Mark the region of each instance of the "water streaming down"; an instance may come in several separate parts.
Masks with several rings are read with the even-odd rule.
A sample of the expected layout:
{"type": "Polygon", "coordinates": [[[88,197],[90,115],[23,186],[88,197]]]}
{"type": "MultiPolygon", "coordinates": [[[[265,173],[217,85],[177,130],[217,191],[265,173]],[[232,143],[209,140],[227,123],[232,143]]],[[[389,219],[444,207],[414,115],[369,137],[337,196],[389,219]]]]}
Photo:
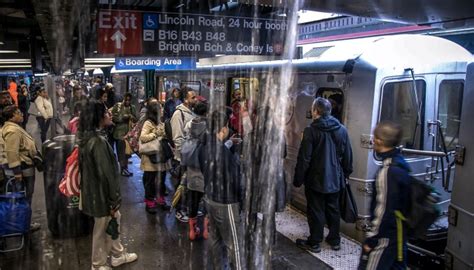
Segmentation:
{"type": "MultiPolygon", "coordinates": [[[[279,69],[272,67],[265,71],[263,80],[265,84],[260,86],[257,100],[250,100],[255,118],[253,129],[244,139],[242,171],[246,187],[244,206],[244,231],[245,235],[243,247],[246,252],[247,269],[271,269],[272,246],[275,241],[275,211],[281,211],[285,204],[286,192],[285,173],[283,169],[283,161],[286,154],[285,125],[286,111],[289,99],[288,94],[293,79],[291,61],[294,57],[297,35],[297,25],[298,17],[297,13],[302,1],[295,1],[283,9],[288,10],[287,19],[288,29],[285,37],[281,37],[285,42],[283,59],[289,60],[279,69]]],[[[253,70],[249,77],[253,78],[257,71],[253,70]]]]}

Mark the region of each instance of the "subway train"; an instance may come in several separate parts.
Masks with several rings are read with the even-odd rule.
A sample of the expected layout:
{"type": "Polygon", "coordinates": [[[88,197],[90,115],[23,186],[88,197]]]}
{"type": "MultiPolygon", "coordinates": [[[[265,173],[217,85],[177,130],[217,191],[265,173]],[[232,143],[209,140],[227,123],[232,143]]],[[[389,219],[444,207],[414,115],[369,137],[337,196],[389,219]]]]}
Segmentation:
{"type": "MultiPolygon", "coordinates": [[[[318,57],[292,60],[292,81],[288,94],[286,127],[287,157],[285,161],[289,200],[292,205],[305,212],[306,205],[303,188],[294,188],[291,184],[303,130],[310,122],[306,116],[315,97],[322,96],[330,99],[333,104],[333,114],[347,127],[352,146],[354,159],[353,164],[354,171],[349,179],[358,207],[358,221],[354,224],[343,224],[341,229],[344,234],[361,242],[369,225],[369,208],[375,174],[381,163],[374,154],[372,130],[379,121],[388,120],[400,123],[403,128],[403,152],[412,170],[412,175],[432,185],[441,195],[440,207],[443,213],[422,239],[410,239],[409,251],[416,254],[420,264],[443,265],[444,251],[446,246],[448,226],[448,213],[454,176],[454,152],[458,139],[462,109],[462,104],[467,65],[472,59],[472,55],[462,47],[450,41],[437,37],[422,35],[399,35],[383,37],[365,42],[346,42],[321,49],[318,57]]],[[[230,63],[222,64],[218,63],[200,64],[195,71],[164,73],[159,74],[160,90],[167,90],[176,86],[189,86],[207,98],[219,92],[230,103],[233,91],[240,90],[245,98],[259,97],[258,91],[278,74],[289,61],[283,60],[249,62],[231,58],[230,63]]]]}

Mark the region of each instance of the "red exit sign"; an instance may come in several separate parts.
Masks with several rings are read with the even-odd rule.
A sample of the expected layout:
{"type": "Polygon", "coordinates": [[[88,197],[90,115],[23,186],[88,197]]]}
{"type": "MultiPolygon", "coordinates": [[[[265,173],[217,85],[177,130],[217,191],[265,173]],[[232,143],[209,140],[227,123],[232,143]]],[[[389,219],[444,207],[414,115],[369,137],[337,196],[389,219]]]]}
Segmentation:
{"type": "Polygon", "coordinates": [[[103,54],[128,55],[142,55],[142,14],[139,12],[116,10],[100,10],[98,14],[97,35],[98,33],[98,53],[103,54]]]}

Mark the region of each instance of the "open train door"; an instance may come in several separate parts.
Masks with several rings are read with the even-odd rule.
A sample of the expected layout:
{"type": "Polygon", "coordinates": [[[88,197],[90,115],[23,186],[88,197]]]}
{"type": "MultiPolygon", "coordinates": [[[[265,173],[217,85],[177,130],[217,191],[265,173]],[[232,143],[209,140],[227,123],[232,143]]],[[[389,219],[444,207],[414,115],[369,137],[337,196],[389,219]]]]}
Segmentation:
{"type": "Polygon", "coordinates": [[[474,184],[473,180],[474,170],[474,156],[472,151],[474,150],[474,125],[470,122],[474,117],[474,110],[470,107],[474,102],[474,62],[468,65],[466,74],[465,89],[463,97],[462,110],[459,132],[459,141],[456,147],[455,162],[456,162],[455,175],[455,179],[452,190],[451,203],[449,207],[449,222],[448,239],[445,264],[446,269],[465,270],[474,268],[474,234],[471,232],[474,227],[474,206],[472,194],[474,194],[474,184]]]}

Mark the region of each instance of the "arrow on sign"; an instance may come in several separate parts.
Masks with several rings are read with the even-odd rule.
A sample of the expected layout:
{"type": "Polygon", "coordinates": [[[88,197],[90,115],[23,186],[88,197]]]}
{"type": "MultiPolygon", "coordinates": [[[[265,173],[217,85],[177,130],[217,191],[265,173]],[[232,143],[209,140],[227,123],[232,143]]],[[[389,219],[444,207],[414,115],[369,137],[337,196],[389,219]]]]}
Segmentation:
{"type": "Polygon", "coordinates": [[[127,38],[119,31],[121,30],[118,30],[111,36],[111,40],[115,41],[115,45],[116,49],[121,49],[122,47],[122,42],[124,42],[127,38]]]}

